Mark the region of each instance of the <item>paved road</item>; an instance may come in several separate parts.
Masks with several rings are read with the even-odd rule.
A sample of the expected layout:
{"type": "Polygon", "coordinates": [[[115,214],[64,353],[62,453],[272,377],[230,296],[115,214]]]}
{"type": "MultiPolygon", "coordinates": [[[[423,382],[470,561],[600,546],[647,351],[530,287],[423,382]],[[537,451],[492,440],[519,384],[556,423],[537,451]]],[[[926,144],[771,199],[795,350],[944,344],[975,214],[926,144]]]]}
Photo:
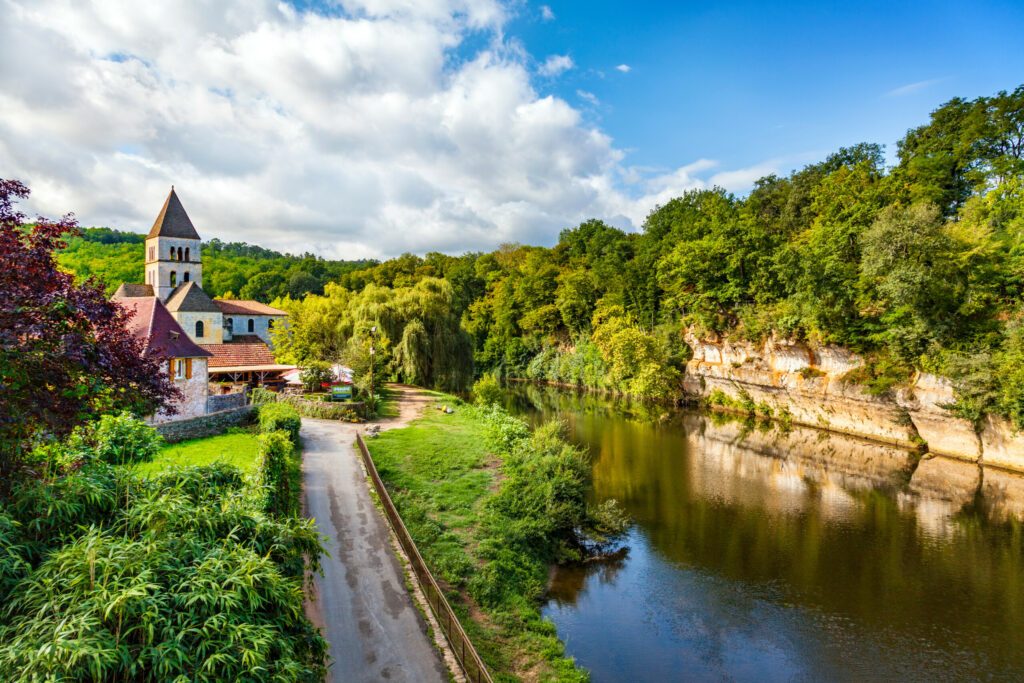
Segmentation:
{"type": "Polygon", "coordinates": [[[387,522],[373,504],[354,447],[355,427],[334,421],[303,419],[301,434],[303,446],[303,472],[308,516],[315,518],[321,534],[327,537],[326,547],[331,556],[323,558],[324,577],[316,577],[315,599],[306,606],[312,620],[322,628],[330,646],[332,680],[338,682],[383,681],[447,682],[448,674],[426,631],[424,621],[406,590],[403,572],[391,548],[387,522]]]}

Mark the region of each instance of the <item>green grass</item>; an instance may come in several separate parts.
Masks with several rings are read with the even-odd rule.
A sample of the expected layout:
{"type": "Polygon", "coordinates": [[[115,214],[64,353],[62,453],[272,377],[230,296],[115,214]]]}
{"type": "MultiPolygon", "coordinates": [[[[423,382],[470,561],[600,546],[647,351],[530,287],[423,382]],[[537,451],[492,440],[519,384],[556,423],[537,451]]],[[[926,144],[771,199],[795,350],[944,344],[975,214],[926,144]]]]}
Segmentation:
{"type": "Polygon", "coordinates": [[[383,386],[378,391],[379,405],[378,418],[397,418],[400,414],[399,407],[398,392],[387,386],[383,386]]]}
{"type": "Polygon", "coordinates": [[[190,440],[164,446],[153,460],[136,466],[136,471],[145,476],[155,474],[170,467],[181,466],[207,465],[216,462],[224,462],[235,466],[247,474],[255,471],[258,463],[257,448],[257,435],[249,432],[234,432],[205,438],[190,440]]]}
{"type": "Polygon", "coordinates": [[[553,625],[541,619],[538,606],[523,604],[518,611],[483,610],[472,602],[465,589],[468,578],[474,574],[482,560],[476,555],[478,524],[484,505],[498,487],[499,463],[486,444],[486,421],[480,413],[450,396],[437,394],[439,401],[428,406],[423,416],[405,428],[386,431],[367,441],[374,462],[422,555],[436,577],[449,587],[448,598],[472,641],[498,681],[538,680],[579,680],[586,677],[567,661],[553,625]],[[447,415],[436,408],[441,405],[452,405],[456,412],[447,415]]]}

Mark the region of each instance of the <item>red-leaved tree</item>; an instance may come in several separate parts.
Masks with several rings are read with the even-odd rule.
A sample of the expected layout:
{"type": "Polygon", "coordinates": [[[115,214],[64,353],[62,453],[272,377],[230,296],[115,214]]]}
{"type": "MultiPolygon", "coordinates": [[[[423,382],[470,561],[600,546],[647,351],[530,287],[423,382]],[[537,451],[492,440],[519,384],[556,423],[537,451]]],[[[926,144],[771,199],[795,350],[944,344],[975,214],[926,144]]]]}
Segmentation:
{"type": "Polygon", "coordinates": [[[144,358],[141,344],[130,332],[126,324],[132,313],[107,299],[100,284],[92,280],[76,285],[73,276],[58,269],[54,252],[65,246],[64,235],[77,233],[77,225],[71,214],[54,223],[41,217],[33,224],[26,224],[24,215],[14,209],[14,200],[27,198],[29,189],[19,181],[0,179],[0,474],[6,482],[28,448],[40,437],[60,436],[103,413],[127,409],[141,415],[150,414],[181,396],[156,359],[144,358]]]}

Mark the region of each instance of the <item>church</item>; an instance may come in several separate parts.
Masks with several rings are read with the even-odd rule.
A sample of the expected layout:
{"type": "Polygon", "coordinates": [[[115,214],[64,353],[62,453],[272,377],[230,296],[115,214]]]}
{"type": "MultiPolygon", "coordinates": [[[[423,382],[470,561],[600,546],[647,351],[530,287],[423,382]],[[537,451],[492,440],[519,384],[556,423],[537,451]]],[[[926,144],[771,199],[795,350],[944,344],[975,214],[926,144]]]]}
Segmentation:
{"type": "Polygon", "coordinates": [[[183,395],[176,416],[158,415],[153,418],[155,422],[192,417],[217,411],[217,394],[246,386],[280,383],[282,374],[294,367],[276,363],[271,348],[271,329],[286,318],[285,312],[257,301],[212,299],[202,288],[203,276],[201,239],[172,186],[171,190],[145,241],[145,284],[121,284],[112,299],[135,312],[131,322],[133,334],[142,341],[145,353],[167,363],[167,370],[183,395]]]}

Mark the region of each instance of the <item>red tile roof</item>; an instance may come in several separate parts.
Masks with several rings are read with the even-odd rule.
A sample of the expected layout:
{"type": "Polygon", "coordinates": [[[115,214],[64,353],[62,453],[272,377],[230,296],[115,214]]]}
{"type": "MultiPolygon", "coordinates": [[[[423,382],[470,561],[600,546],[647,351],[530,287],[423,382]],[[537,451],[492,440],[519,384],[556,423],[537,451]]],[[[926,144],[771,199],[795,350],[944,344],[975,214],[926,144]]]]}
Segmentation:
{"type": "Polygon", "coordinates": [[[207,366],[211,369],[241,366],[252,366],[277,365],[273,355],[268,345],[257,337],[236,337],[234,341],[226,343],[202,345],[203,349],[212,355],[207,366]]]}
{"type": "Polygon", "coordinates": [[[168,358],[186,358],[207,357],[212,355],[193,342],[157,297],[116,297],[112,300],[135,313],[128,322],[131,333],[142,342],[145,355],[163,359],[168,358]]]}
{"type": "Polygon", "coordinates": [[[215,302],[222,312],[226,314],[245,315],[254,315],[287,316],[286,312],[254,300],[215,300],[215,302]]]}

